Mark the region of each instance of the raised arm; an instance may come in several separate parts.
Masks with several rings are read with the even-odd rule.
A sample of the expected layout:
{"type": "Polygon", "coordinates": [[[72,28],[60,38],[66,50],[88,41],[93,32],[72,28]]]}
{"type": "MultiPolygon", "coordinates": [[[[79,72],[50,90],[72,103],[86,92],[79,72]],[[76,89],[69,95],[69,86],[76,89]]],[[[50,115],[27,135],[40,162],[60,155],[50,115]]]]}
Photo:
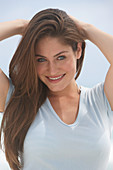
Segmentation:
{"type": "Polygon", "coordinates": [[[73,17],[71,17],[74,21],[83,37],[85,37],[83,38],[89,40],[93,43],[99,48],[106,58],[110,64],[110,66],[107,74],[105,80],[104,87],[104,91],[107,98],[110,104],[112,111],[113,109],[113,36],[106,33],[96,28],[95,26],[88,24],[85,23],[77,20],[73,17]]]}
{"type": "Polygon", "coordinates": [[[0,42],[2,40],[18,34],[22,35],[25,29],[28,24],[29,21],[27,20],[17,19],[17,20],[5,22],[0,23],[0,42]]]}
{"type": "Polygon", "coordinates": [[[5,107],[5,103],[8,91],[9,87],[9,81],[7,77],[2,71],[0,68],[0,112],[3,112],[5,107]]]}
{"type": "MultiPolygon", "coordinates": [[[[29,21],[25,20],[18,19],[18,20],[11,21],[7,22],[0,23],[0,41],[5,39],[14,35],[20,34],[21,36],[24,33],[25,29],[28,24],[29,21]]],[[[0,112],[3,112],[5,107],[5,103],[9,87],[9,81],[7,77],[0,68],[0,112]]],[[[2,57],[1,55],[0,57],[2,57]]]]}
{"type": "Polygon", "coordinates": [[[102,31],[91,25],[88,25],[85,31],[86,31],[87,34],[87,38],[92,42],[99,48],[106,58],[110,64],[110,66],[105,79],[104,86],[104,91],[107,98],[110,104],[112,111],[113,109],[113,36],[106,33],[102,31]]]}

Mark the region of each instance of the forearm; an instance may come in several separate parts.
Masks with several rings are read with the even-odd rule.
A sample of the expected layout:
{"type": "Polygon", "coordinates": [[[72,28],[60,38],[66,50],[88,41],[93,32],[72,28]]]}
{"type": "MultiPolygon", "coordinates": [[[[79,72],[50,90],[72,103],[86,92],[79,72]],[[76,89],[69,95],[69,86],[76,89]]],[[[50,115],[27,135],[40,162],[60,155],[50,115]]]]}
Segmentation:
{"type": "Polygon", "coordinates": [[[5,22],[0,23],[0,41],[7,38],[18,34],[22,35],[23,32],[25,28],[28,21],[19,19],[17,19],[17,20],[5,22]]]}
{"type": "Polygon", "coordinates": [[[85,25],[84,30],[86,34],[86,39],[90,40],[90,41],[96,45],[101,51],[107,59],[111,65],[112,63],[113,65],[113,36],[106,33],[98,29],[92,25],[88,24],[86,24],[86,27],[85,25]]]}

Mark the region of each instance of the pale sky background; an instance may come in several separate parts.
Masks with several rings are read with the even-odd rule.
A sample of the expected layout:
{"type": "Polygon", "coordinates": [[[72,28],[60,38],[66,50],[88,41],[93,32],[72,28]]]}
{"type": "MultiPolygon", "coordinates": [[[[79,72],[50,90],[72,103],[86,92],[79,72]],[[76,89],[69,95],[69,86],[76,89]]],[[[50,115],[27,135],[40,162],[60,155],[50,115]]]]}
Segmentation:
{"type": "MultiPolygon", "coordinates": [[[[39,11],[43,9],[50,8],[57,8],[65,10],[68,14],[75,16],[78,19],[85,22],[90,23],[94,25],[100,29],[108,33],[113,35],[113,0],[55,0],[23,0],[0,0],[0,22],[2,22],[21,18],[24,19],[30,19],[39,11]]],[[[81,74],[77,82],[80,85],[91,87],[96,84],[105,80],[105,76],[109,67],[109,64],[103,55],[97,48],[97,47],[90,42],[86,41],[87,44],[85,58],[84,63],[81,74]]],[[[0,67],[8,76],[8,66],[11,59],[13,55],[20,40],[21,36],[15,36],[1,42],[0,43],[0,67]]]]}
{"type": "MultiPolygon", "coordinates": [[[[73,15],[74,16],[78,19],[82,21],[90,23],[94,25],[100,29],[110,34],[113,34],[113,0],[55,0],[57,1],[51,0],[40,0],[42,1],[34,0],[9,0],[11,1],[5,0],[0,0],[0,22],[11,20],[19,18],[30,19],[34,16],[34,14],[43,9],[52,7],[53,8],[59,8],[64,10],[69,14],[73,15]]],[[[91,87],[99,82],[100,82],[104,81],[106,73],[108,69],[109,65],[107,61],[100,51],[98,50],[96,46],[91,43],[92,42],[87,41],[87,45],[86,50],[85,59],[82,71],[80,76],[78,80],[78,84],[86,86],[91,87]]],[[[1,42],[0,43],[0,66],[7,75],[8,75],[8,67],[10,60],[12,57],[19,42],[20,38],[20,36],[15,36],[13,37],[8,39],[1,42]]]]}

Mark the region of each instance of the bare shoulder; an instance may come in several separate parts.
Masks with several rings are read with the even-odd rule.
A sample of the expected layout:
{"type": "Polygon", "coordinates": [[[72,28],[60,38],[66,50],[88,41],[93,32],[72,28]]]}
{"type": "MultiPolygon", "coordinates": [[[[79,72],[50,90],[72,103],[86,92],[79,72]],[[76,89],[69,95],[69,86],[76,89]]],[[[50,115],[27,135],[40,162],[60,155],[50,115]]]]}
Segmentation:
{"type": "Polygon", "coordinates": [[[8,91],[9,87],[9,82],[8,78],[0,68],[0,112],[3,112],[5,107],[5,103],[8,91]]]}

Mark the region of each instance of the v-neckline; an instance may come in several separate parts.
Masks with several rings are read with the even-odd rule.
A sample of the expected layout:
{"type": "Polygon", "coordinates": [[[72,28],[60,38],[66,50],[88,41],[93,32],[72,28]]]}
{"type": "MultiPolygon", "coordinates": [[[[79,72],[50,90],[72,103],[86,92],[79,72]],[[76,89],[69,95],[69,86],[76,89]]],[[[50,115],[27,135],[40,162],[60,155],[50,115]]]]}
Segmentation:
{"type": "Polygon", "coordinates": [[[80,91],[79,103],[79,107],[77,116],[75,121],[73,122],[75,123],[69,124],[68,124],[61,120],[61,119],[56,112],[51,104],[51,103],[48,97],[47,98],[47,103],[50,109],[52,114],[56,117],[59,122],[66,126],[70,126],[69,127],[77,125],[79,123],[81,115],[81,111],[82,105],[81,107],[82,103],[82,94],[83,96],[82,92],[83,94],[82,90],[82,86],[80,86],[80,89],[81,93],[80,91]]]}

